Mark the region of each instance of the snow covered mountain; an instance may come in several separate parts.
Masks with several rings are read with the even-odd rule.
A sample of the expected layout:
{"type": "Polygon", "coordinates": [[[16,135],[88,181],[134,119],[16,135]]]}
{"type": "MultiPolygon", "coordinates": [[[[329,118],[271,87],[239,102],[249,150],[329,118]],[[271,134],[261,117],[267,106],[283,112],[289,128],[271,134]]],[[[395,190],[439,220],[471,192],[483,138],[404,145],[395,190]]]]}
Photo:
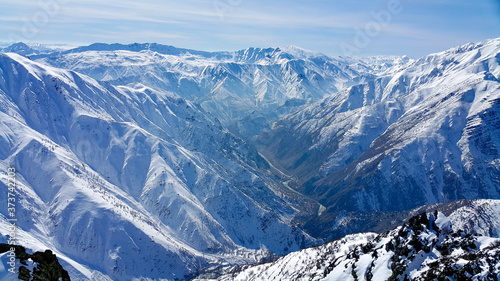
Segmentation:
{"type": "Polygon", "coordinates": [[[488,198],[500,198],[500,38],[479,43],[461,46],[444,52],[430,55],[402,66],[398,65],[382,70],[374,80],[356,85],[325,98],[283,118],[274,125],[273,130],[259,137],[260,151],[271,161],[295,178],[295,182],[289,183],[299,191],[318,199],[328,210],[323,213],[343,211],[394,211],[407,210],[423,205],[465,199],[488,198]]]}
{"type": "Polygon", "coordinates": [[[246,137],[251,137],[269,128],[272,122],[283,116],[352,84],[371,79],[375,73],[386,65],[400,65],[410,62],[408,58],[388,58],[382,62],[375,59],[358,60],[351,58],[333,58],[317,53],[291,46],[279,48],[250,48],[234,52],[205,52],[183,49],[157,44],[133,44],[129,45],[111,44],[94,44],[62,52],[33,56],[32,59],[61,68],[73,70],[90,76],[98,80],[107,81],[115,85],[126,85],[133,88],[145,86],[161,91],[168,91],[201,105],[203,109],[217,117],[225,127],[229,128],[233,133],[246,137]]]}
{"type": "MultiPolygon", "coordinates": [[[[455,227],[446,216],[437,212],[433,214],[423,213],[411,218],[407,223],[388,232],[378,235],[374,233],[354,234],[321,246],[292,253],[273,262],[237,270],[231,274],[220,277],[216,280],[340,280],[344,281],[353,280],[497,280],[500,276],[500,240],[465,232],[455,227]]],[[[205,277],[196,280],[210,280],[205,277]]]]}
{"type": "MultiPolygon", "coordinates": [[[[181,98],[148,88],[134,89],[102,83],[80,74],[43,65],[14,54],[0,54],[0,142],[1,198],[7,198],[7,172],[9,167],[15,167],[18,187],[17,203],[19,243],[32,250],[50,249],[70,265],[72,277],[85,279],[103,273],[113,279],[126,280],[134,278],[183,278],[205,267],[254,262],[272,253],[284,253],[311,245],[315,240],[290,224],[296,214],[314,202],[287,189],[267,172],[268,164],[256,151],[234,136],[196,105],[181,98]]],[[[7,199],[0,202],[0,231],[4,237],[8,234],[7,199]]]]}
{"type": "MultiPolygon", "coordinates": [[[[73,280],[174,280],[190,278],[204,271],[222,272],[230,267],[258,262],[356,232],[370,231],[384,232],[415,213],[440,211],[451,219],[456,228],[497,238],[500,232],[498,200],[467,201],[458,199],[500,199],[500,39],[465,45],[416,60],[406,57],[334,58],[292,46],[277,48],[253,48],[232,52],[203,52],[156,44],[95,44],[69,50],[53,49],[19,43],[2,50],[10,53],[0,53],[0,200],[0,232],[4,240],[9,230],[7,207],[8,167],[16,167],[18,242],[31,251],[53,250],[73,280]]],[[[483,257],[498,255],[482,238],[442,231],[430,223],[435,219],[446,221],[442,215],[416,218],[427,223],[407,225],[405,234],[400,228],[375,241],[377,234],[357,234],[310,251],[315,253],[299,260],[313,276],[384,276],[395,273],[419,276],[443,273],[432,265],[419,271],[383,270],[387,264],[411,265],[408,254],[393,262],[396,250],[381,250],[391,246],[403,248],[417,239],[443,262],[462,268],[478,264],[463,262],[473,250],[483,257]],[[445,241],[485,246],[454,253],[452,261],[436,250],[445,241]],[[328,256],[329,264],[311,265],[317,255],[328,256]],[[369,269],[368,256],[383,255],[371,261],[381,270],[369,269]],[[344,269],[329,266],[337,259],[344,269]]],[[[274,263],[281,272],[296,278],[301,272],[286,268],[287,257],[301,254],[294,253],[274,263]]],[[[259,267],[259,278],[276,276],[259,267]]],[[[423,252],[418,263],[433,259],[423,252]]],[[[246,269],[238,278],[251,278],[246,269]]]]}
{"type": "Polygon", "coordinates": [[[0,52],[9,53],[16,53],[25,56],[31,56],[36,55],[47,54],[57,52],[61,52],[72,48],[71,46],[58,44],[60,45],[33,44],[27,44],[20,42],[9,45],[3,48],[0,47],[0,52]]]}

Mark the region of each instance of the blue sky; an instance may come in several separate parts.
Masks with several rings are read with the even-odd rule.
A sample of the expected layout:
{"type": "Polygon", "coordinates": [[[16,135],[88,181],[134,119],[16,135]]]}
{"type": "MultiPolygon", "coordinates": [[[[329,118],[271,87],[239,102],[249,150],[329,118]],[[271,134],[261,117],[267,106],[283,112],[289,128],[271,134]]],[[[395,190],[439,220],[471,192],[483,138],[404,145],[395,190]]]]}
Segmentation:
{"type": "Polygon", "coordinates": [[[212,51],[242,49],[248,47],[270,47],[293,45],[331,55],[400,55],[405,54],[415,57],[444,50],[457,45],[491,38],[500,37],[500,0],[479,0],[475,1],[453,0],[311,0],[307,1],[289,0],[264,1],[260,0],[187,0],[181,1],[157,0],[141,1],[119,0],[3,0],[0,14],[0,42],[61,43],[76,45],[86,45],[96,42],[113,43],[154,42],[187,48],[212,51]]]}

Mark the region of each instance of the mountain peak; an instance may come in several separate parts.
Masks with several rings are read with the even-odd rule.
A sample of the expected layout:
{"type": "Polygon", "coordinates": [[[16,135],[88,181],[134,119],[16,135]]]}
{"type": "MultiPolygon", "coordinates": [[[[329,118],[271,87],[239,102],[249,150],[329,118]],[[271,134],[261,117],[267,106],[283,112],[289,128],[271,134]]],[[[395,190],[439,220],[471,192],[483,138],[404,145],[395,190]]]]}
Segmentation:
{"type": "Polygon", "coordinates": [[[3,52],[7,52],[16,53],[25,56],[39,53],[26,44],[22,42],[17,42],[19,43],[15,43],[3,49],[3,52]]]}
{"type": "Polygon", "coordinates": [[[251,47],[241,50],[235,52],[235,56],[238,61],[243,61],[249,63],[253,63],[261,61],[278,61],[284,59],[288,60],[299,59],[306,59],[310,58],[319,57],[328,58],[324,54],[317,52],[311,51],[292,45],[276,47],[263,48],[257,47],[251,47]]]}
{"type": "Polygon", "coordinates": [[[304,59],[305,58],[318,57],[322,57],[327,56],[319,52],[312,51],[295,45],[288,45],[280,47],[279,47],[282,51],[288,53],[292,55],[296,58],[304,59]]]}

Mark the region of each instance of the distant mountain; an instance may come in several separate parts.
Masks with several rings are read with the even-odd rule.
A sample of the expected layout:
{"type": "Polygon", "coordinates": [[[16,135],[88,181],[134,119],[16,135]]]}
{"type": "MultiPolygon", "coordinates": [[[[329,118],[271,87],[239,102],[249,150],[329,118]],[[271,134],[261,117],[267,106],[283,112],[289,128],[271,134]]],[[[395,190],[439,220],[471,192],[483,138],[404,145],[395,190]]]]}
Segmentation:
{"type": "MultiPolygon", "coordinates": [[[[290,46],[279,48],[250,48],[234,52],[203,52],[150,43],[125,45],[117,44],[95,44],[66,51],[32,57],[32,59],[61,68],[73,70],[90,76],[95,79],[107,81],[115,85],[125,85],[135,88],[146,86],[158,90],[172,93],[201,105],[204,110],[212,114],[234,133],[247,138],[269,129],[272,123],[284,115],[358,82],[371,79],[375,71],[383,65],[376,60],[359,61],[352,58],[333,58],[317,53],[290,46]]],[[[385,60],[397,64],[403,64],[409,62],[395,57],[385,60]]]]}
{"type": "Polygon", "coordinates": [[[72,48],[65,45],[56,45],[34,44],[27,44],[20,42],[18,42],[3,48],[0,48],[0,52],[9,53],[16,53],[25,56],[32,56],[45,54],[63,51],[72,48]]]}
{"type": "Polygon", "coordinates": [[[283,168],[284,172],[294,176],[296,190],[314,197],[333,212],[345,210],[352,211],[396,211],[412,209],[422,205],[465,199],[500,198],[500,46],[500,38],[475,44],[470,44],[427,56],[403,66],[394,66],[378,74],[376,78],[331,95],[283,118],[274,124],[272,130],[259,136],[259,149],[270,161],[283,168]]]}
{"type": "Polygon", "coordinates": [[[11,45],[1,50],[3,52],[10,52],[19,54],[25,56],[32,55],[40,53],[26,44],[21,42],[19,42],[11,45]]]}
{"type": "MultiPolygon", "coordinates": [[[[433,214],[421,214],[411,218],[407,223],[388,232],[379,235],[372,233],[354,234],[321,246],[292,253],[273,262],[241,269],[236,269],[233,273],[221,277],[216,280],[325,280],[462,280],[497,280],[500,276],[500,240],[468,233],[454,227],[448,218],[442,214],[437,212],[433,214]]],[[[199,278],[198,280],[211,280],[208,278],[199,278]]]]}

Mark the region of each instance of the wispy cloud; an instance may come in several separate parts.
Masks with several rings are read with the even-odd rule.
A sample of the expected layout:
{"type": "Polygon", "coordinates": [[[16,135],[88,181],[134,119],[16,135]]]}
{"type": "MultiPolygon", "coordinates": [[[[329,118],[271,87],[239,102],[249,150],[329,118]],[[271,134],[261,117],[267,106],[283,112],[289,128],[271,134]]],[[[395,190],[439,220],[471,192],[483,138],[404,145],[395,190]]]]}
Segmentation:
{"type": "MultiPolygon", "coordinates": [[[[49,22],[37,29],[37,34],[27,40],[63,43],[76,43],[91,43],[95,41],[157,42],[197,49],[236,49],[248,46],[258,46],[297,45],[334,55],[339,53],[339,44],[353,40],[358,32],[373,20],[373,14],[387,8],[388,1],[354,0],[314,0],[310,1],[288,0],[265,1],[261,0],[187,0],[183,1],[161,0],[136,1],[128,0],[82,0],[60,5],[56,14],[51,16],[49,22]],[[216,3],[228,4],[229,9],[223,11],[217,10],[216,3]]],[[[449,42],[451,46],[456,43],[500,36],[500,6],[498,1],[486,0],[473,2],[460,0],[426,0],[416,1],[400,0],[403,10],[400,14],[392,15],[390,22],[371,40],[372,44],[361,52],[399,53],[404,52],[417,56],[426,52],[439,50],[449,42]]],[[[2,13],[0,17],[0,41],[6,41],[10,32],[22,32],[29,24],[33,24],[33,16],[44,12],[39,3],[59,0],[31,1],[3,0],[2,13]]]]}

